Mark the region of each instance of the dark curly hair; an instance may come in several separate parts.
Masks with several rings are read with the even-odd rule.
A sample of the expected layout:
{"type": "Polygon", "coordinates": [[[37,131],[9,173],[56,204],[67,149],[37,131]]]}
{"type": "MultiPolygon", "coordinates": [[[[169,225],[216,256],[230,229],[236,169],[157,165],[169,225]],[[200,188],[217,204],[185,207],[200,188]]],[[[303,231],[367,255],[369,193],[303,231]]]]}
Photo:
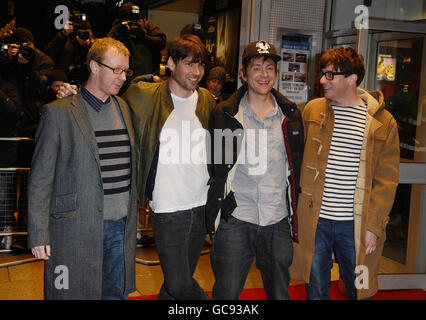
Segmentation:
{"type": "Polygon", "coordinates": [[[355,49],[349,46],[350,47],[343,47],[333,48],[328,50],[321,56],[320,61],[320,69],[325,69],[329,64],[333,64],[334,71],[346,72],[345,77],[353,74],[357,74],[357,87],[361,83],[365,75],[365,68],[363,58],[361,54],[357,53],[355,49]]]}

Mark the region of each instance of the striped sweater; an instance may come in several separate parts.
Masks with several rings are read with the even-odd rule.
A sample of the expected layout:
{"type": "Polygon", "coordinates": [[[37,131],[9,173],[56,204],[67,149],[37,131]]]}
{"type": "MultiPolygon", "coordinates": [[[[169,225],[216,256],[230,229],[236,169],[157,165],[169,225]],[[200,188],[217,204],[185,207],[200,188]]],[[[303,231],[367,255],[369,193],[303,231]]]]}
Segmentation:
{"type": "Polygon", "coordinates": [[[361,150],[362,146],[365,127],[367,110],[365,106],[346,107],[332,106],[335,115],[335,119],[332,139],[325,175],[325,182],[321,208],[320,213],[320,218],[342,221],[353,220],[354,210],[354,196],[359,167],[361,150]]]}
{"type": "Polygon", "coordinates": [[[131,155],[130,142],[124,120],[119,107],[111,97],[104,103],[94,100],[95,97],[88,95],[86,91],[83,95],[95,134],[98,145],[102,179],[104,192],[104,220],[117,220],[127,216],[130,198],[131,170],[131,155]]]}

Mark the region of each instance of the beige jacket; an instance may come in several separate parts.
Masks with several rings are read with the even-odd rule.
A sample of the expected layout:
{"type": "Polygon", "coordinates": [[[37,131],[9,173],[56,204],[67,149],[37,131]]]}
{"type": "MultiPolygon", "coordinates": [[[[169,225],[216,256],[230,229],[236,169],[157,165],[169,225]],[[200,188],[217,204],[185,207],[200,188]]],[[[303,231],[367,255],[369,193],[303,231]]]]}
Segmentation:
{"type": "MultiPolygon", "coordinates": [[[[368,104],[368,112],[354,199],[354,241],[356,253],[357,273],[357,283],[361,284],[357,291],[357,299],[373,296],[378,290],[377,276],[384,243],[386,238],[386,226],[389,220],[389,213],[392,207],[399,178],[399,141],[397,123],[390,113],[385,108],[382,93],[378,91],[370,92],[358,87],[358,93],[361,99],[368,104]],[[366,257],[365,238],[366,230],[373,232],[378,238],[376,250],[366,257]]],[[[325,179],[325,171],[329,155],[334,123],[334,113],[326,98],[313,99],[306,105],[303,112],[303,119],[305,130],[305,150],[302,164],[300,185],[301,191],[298,201],[299,229],[299,243],[294,243],[294,256],[293,263],[290,269],[291,277],[309,282],[315,242],[315,234],[319,216],[325,179]]]]}

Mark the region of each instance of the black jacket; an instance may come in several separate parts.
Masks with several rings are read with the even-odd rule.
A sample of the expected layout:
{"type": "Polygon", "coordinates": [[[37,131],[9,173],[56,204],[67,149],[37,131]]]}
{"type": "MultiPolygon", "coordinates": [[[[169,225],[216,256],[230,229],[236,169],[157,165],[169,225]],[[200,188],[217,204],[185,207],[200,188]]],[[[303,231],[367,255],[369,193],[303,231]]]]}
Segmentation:
{"type": "Polygon", "coordinates": [[[111,29],[108,34],[109,37],[112,37],[124,43],[131,53],[130,58],[130,66],[134,73],[134,77],[157,72],[161,61],[161,51],[166,47],[166,36],[162,30],[158,27],[145,19],[142,19],[140,24],[141,26],[139,32],[137,32],[133,38],[128,32],[122,32],[120,28],[121,23],[120,19],[116,19],[113,24],[111,29]]]}
{"type": "Polygon", "coordinates": [[[53,60],[43,52],[35,48],[34,50],[35,54],[33,60],[26,64],[19,63],[16,56],[11,60],[3,61],[0,70],[1,68],[3,78],[17,87],[22,103],[22,111],[23,113],[20,125],[20,131],[19,135],[29,137],[33,137],[38,123],[41,107],[45,102],[43,98],[46,88],[47,73],[51,70],[53,70],[54,64],[53,60]]]}
{"type": "Polygon", "coordinates": [[[18,123],[20,119],[21,113],[21,98],[19,94],[18,90],[16,86],[9,82],[4,81],[0,79],[0,137],[12,137],[17,135],[17,129],[18,123]]]}
{"type": "MultiPolygon", "coordinates": [[[[239,90],[232,95],[229,99],[218,105],[211,116],[210,121],[211,151],[209,169],[210,176],[208,196],[206,208],[206,221],[209,234],[213,236],[215,232],[215,223],[219,210],[221,210],[221,218],[227,219],[232,213],[237,206],[233,192],[229,192],[225,189],[229,172],[235,165],[237,161],[239,146],[241,145],[242,137],[233,137],[232,150],[228,150],[223,137],[215,136],[214,129],[229,129],[233,132],[238,129],[243,129],[242,125],[235,117],[239,109],[240,102],[247,91],[247,86],[242,86],[239,90]],[[225,157],[227,153],[233,155],[232,164],[226,164],[225,157]],[[215,157],[222,160],[219,164],[215,164],[215,157]]],[[[298,241],[297,224],[297,215],[296,211],[297,203],[297,196],[299,192],[300,170],[303,155],[304,141],[304,135],[301,114],[296,105],[287,99],[273,88],[271,92],[274,96],[278,105],[285,116],[282,126],[289,167],[291,174],[289,178],[291,199],[287,204],[290,214],[290,219],[292,226],[293,241],[298,241]]]]}
{"type": "Polygon", "coordinates": [[[78,86],[79,86],[88,79],[89,73],[86,61],[87,55],[90,48],[94,41],[93,37],[90,40],[90,44],[86,46],[82,46],[78,44],[77,40],[74,40],[70,37],[64,36],[59,32],[46,47],[44,52],[55,61],[55,69],[60,69],[66,72],[69,82],[78,86]]]}

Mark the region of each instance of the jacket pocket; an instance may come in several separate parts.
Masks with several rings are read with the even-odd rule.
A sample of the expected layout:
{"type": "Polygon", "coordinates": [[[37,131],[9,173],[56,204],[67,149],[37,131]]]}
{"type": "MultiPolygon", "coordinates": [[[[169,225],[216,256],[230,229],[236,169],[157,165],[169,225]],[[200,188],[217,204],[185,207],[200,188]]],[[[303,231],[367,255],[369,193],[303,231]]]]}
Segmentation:
{"type": "Polygon", "coordinates": [[[388,224],[390,220],[390,218],[391,217],[387,216],[382,220],[382,226],[381,230],[382,232],[380,236],[381,237],[378,237],[377,243],[382,244],[386,241],[386,229],[388,224]]]}
{"type": "Polygon", "coordinates": [[[63,218],[68,218],[72,217],[76,214],[77,204],[77,193],[72,193],[68,194],[55,196],[52,200],[51,217],[56,219],[63,218]]]}
{"type": "Polygon", "coordinates": [[[301,212],[309,211],[312,210],[313,206],[313,201],[312,194],[302,191],[303,192],[299,193],[298,202],[298,214],[299,216],[301,212]]]}
{"type": "Polygon", "coordinates": [[[316,230],[314,213],[313,204],[313,199],[312,194],[303,191],[299,193],[298,202],[297,212],[298,226],[298,230],[299,244],[303,246],[303,247],[308,246],[308,247],[312,246],[312,241],[314,241],[312,234],[315,234],[315,230],[316,230]]]}

